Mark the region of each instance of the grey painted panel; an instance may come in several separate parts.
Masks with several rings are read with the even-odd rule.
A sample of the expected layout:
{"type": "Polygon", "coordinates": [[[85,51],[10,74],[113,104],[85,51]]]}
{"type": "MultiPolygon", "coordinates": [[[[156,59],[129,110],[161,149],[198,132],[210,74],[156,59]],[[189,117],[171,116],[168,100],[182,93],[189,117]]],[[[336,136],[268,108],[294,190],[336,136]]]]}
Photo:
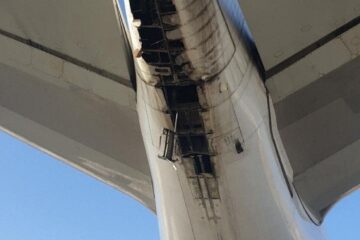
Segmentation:
{"type": "Polygon", "coordinates": [[[310,114],[291,125],[281,130],[281,135],[284,142],[287,153],[293,168],[295,176],[300,174],[318,163],[356,141],[360,138],[360,114],[354,114],[342,99],[340,99],[310,114]]]}
{"type": "Polygon", "coordinates": [[[308,168],[333,154],[360,138],[360,110],[359,106],[360,98],[360,56],[334,71],[289,96],[275,105],[278,124],[290,161],[294,169],[295,175],[300,174],[308,168]]]}
{"type": "Polygon", "coordinates": [[[267,70],[271,68],[325,36],[350,21],[360,16],[360,2],[357,0],[330,0],[307,1],[285,0],[270,1],[264,0],[238,0],[242,8],[266,69],[267,70]]]}
{"type": "Polygon", "coordinates": [[[301,89],[275,104],[279,129],[285,148],[294,171],[294,183],[304,200],[319,218],[323,217],[327,209],[345,194],[360,183],[360,167],[359,163],[360,155],[358,149],[360,138],[360,59],[359,57],[301,89]]]}
{"type": "Polygon", "coordinates": [[[47,84],[28,75],[24,74],[4,65],[0,65],[0,102],[2,106],[34,121],[96,150],[117,159],[123,161],[128,165],[139,170],[145,174],[149,174],[149,170],[146,162],[146,157],[137,118],[137,114],[135,110],[119,106],[99,98],[97,99],[85,92],[78,89],[64,89],[51,84],[47,84]]]}
{"type": "Polygon", "coordinates": [[[359,101],[360,89],[360,56],[327,75],[313,82],[309,85],[290,95],[276,104],[277,117],[280,130],[302,118],[319,109],[340,98],[343,98],[346,103],[354,113],[360,113],[360,105],[359,101]]]}
{"type": "Polygon", "coordinates": [[[45,81],[0,63],[0,127],[22,138],[84,171],[121,190],[134,197],[150,208],[154,210],[154,203],[150,173],[136,113],[134,109],[116,104],[80,88],[59,80],[58,86],[50,81],[45,81]]]}
{"type": "Polygon", "coordinates": [[[318,164],[302,174],[295,178],[294,183],[299,193],[305,201],[305,202],[320,218],[324,216],[332,205],[334,204],[347,194],[358,187],[360,182],[360,139],[354,143],[346,147],[318,164]]]}
{"type": "Polygon", "coordinates": [[[46,47],[54,50],[111,73],[125,79],[129,79],[129,74],[127,57],[124,39],[124,34],[119,25],[119,20],[115,10],[113,1],[83,0],[78,0],[74,1],[68,0],[59,1],[37,0],[28,1],[26,0],[5,0],[0,2],[0,29],[16,35],[25,39],[29,39],[46,47]]]}

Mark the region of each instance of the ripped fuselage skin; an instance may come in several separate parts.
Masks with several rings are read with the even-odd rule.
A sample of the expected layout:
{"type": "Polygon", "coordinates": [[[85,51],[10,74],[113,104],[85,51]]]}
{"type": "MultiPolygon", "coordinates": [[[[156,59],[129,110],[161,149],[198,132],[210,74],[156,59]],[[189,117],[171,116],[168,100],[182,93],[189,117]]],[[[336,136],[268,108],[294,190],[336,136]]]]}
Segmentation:
{"type": "Polygon", "coordinates": [[[237,239],[244,240],[257,239],[280,240],[299,239],[323,239],[321,229],[317,226],[302,204],[292,186],[292,171],[280,139],[276,124],[273,107],[247,43],[245,25],[237,0],[173,0],[132,0],[127,3],[127,19],[135,61],[137,77],[137,108],[143,137],[153,180],[157,211],[162,239],[166,240],[237,239]]]}

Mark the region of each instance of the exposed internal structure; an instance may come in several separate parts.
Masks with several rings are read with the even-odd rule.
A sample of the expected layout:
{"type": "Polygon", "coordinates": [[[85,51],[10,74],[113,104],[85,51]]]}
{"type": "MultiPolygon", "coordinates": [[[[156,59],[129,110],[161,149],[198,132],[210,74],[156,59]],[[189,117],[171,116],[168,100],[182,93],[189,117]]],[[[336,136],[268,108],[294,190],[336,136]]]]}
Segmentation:
{"type": "Polygon", "coordinates": [[[210,81],[225,68],[232,57],[234,52],[234,46],[220,10],[215,2],[211,0],[174,2],[170,0],[138,0],[129,2],[133,16],[133,25],[138,29],[138,36],[141,48],[136,51],[140,72],[141,80],[157,89],[161,90],[166,106],[165,113],[169,114],[174,129],[164,129],[163,133],[165,140],[163,152],[158,157],[172,161],[181,160],[183,166],[195,199],[199,199],[206,210],[207,219],[216,221],[219,217],[216,213],[214,201],[220,198],[215,168],[216,154],[210,142],[213,131],[207,122],[209,113],[203,91],[203,85],[210,81]]]}
{"type": "MultiPolygon", "coordinates": [[[[206,131],[202,117],[202,112],[207,111],[199,101],[198,92],[202,83],[202,79],[191,79],[190,76],[193,72],[193,66],[191,62],[185,59],[184,54],[186,48],[182,38],[169,39],[168,36],[179,28],[179,18],[177,14],[176,6],[169,0],[140,0],[136,1],[131,1],[131,8],[135,21],[139,21],[138,29],[142,46],[141,52],[141,56],[150,66],[154,67],[155,75],[159,80],[154,86],[162,90],[174,127],[174,133],[166,132],[167,136],[166,142],[168,147],[163,157],[172,161],[173,143],[172,138],[176,136],[176,140],[178,144],[179,152],[182,158],[186,158],[192,161],[196,175],[200,175],[204,173],[215,175],[214,169],[212,165],[211,157],[213,154],[209,145],[207,135],[211,133],[206,131]]],[[[214,53],[210,50],[209,55],[214,53]]],[[[209,7],[205,5],[205,10],[209,7]]]]}

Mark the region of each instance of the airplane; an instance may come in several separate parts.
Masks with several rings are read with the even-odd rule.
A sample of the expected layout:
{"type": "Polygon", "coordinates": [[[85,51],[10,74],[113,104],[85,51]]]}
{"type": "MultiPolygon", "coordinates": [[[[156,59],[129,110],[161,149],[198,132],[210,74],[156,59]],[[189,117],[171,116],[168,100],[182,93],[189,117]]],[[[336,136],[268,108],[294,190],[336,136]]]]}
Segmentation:
{"type": "Polygon", "coordinates": [[[76,0],[51,1],[47,0],[2,0],[0,6],[0,128],[16,137],[133,197],[158,215],[161,240],[316,240],[325,239],[321,225],[332,206],[360,185],[360,2],[355,0],[311,1],[280,0],[271,2],[264,0],[129,0],[120,1],[76,0]]]}

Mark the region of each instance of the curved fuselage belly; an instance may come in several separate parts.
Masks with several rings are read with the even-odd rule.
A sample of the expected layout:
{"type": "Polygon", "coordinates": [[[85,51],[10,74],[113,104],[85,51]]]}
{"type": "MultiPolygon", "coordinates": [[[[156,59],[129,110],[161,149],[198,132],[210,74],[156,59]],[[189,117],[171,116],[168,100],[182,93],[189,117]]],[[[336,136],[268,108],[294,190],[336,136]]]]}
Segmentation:
{"type": "Polygon", "coordinates": [[[227,12],[221,12],[217,2],[210,0],[188,1],[176,1],[172,4],[165,5],[159,0],[141,1],[128,5],[129,20],[131,24],[132,44],[136,55],[137,79],[137,105],[141,128],[151,170],[155,193],[157,211],[162,239],[196,240],[203,239],[239,239],[243,240],[258,239],[280,240],[297,239],[322,239],[320,228],[314,225],[305,213],[295,193],[291,196],[292,188],[286,185],[285,177],[291,183],[291,169],[279,138],[277,128],[273,119],[273,136],[270,131],[268,102],[266,90],[256,68],[250,59],[243,40],[238,37],[236,30],[227,19],[227,12]],[[276,146],[284,165],[284,170],[280,167],[276,146]],[[276,140],[278,147],[274,143],[272,137],[276,140]]]}

